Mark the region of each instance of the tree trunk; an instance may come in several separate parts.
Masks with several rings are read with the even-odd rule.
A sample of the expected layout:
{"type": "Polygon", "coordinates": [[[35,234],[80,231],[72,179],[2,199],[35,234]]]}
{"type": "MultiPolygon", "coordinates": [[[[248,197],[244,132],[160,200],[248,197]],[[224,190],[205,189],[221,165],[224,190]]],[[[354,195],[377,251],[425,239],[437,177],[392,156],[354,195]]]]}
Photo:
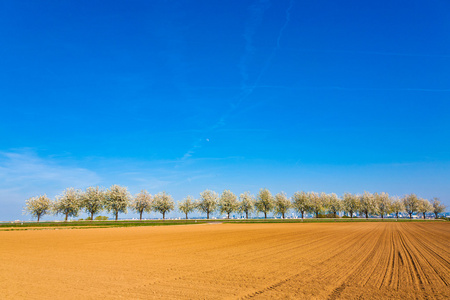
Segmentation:
{"type": "Polygon", "coordinates": [[[68,216],[68,212],[66,212],[65,215],[65,222],[67,222],[68,216]]]}
{"type": "Polygon", "coordinates": [[[188,213],[185,213],[186,217],[186,220],[188,220],[188,213]]]}
{"type": "Polygon", "coordinates": [[[434,212],[436,220],[438,217],[438,213],[436,212],[434,212]]]}
{"type": "Polygon", "coordinates": [[[285,219],[285,213],[282,213],[282,218],[285,219]]]}
{"type": "Polygon", "coordinates": [[[338,213],[334,212],[334,216],[335,220],[337,216],[337,214],[338,213]]]}
{"type": "Polygon", "coordinates": [[[163,214],[163,220],[165,220],[165,212],[161,213],[163,214]]]}
{"type": "Polygon", "coordinates": [[[304,218],[304,211],[301,211],[302,217],[302,222],[304,218]]]}
{"type": "Polygon", "coordinates": [[[230,219],[230,213],[227,214],[227,219],[230,219]]]}
{"type": "Polygon", "coordinates": [[[94,213],[92,211],[91,213],[91,221],[93,221],[93,217],[94,213]]]}
{"type": "Polygon", "coordinates": [[[248,211],[246,211],[246,219],[248,219],[248,211]]]}
{"type": "Polygon", "coordinates": [[[368,219],[368,214],[369,213],[365,212],[366,219],[368,219]]]}
{"type": "Polygon", "coordinates": [[[316,214],[316,218],[319,218],[319,212],[314,213],[316,214]]]}
{"type": "Polygon", "coordinates": [[[423,217],[424,221],[426,218],[426,214],[427,213],[423,212],[423,217]]]}
{"type": "Polygon", "coordinates": [[[353,219],[353,212],[349,212],[350,214],[351,219],[353,219]]]}
{"type": "Polygon", "coordinates": [[[267,219],[267,213],[265,212],[264,211],[265,219],[267,219]]]}
{"type": "Polygon", "coordinates": [[[396,218],[398,222],[398,212],[396,212],[396,218]]]}
{"type": "Polygon", "coordinates": [[[207,213],[207,219],[209,219],[209,210],[207,213]]]}
{"type": "Polygon", "coordinates": [[[40,220],[40,214],[38,214],[37,217],[38,217],[37,222],[41,221],[40,220]]]}
{"type": "Polygon", "coordinates": [[[142,217],[143,211],[140,211],[140,220],[142,220],[142,217]]]}
{"type": "Polygon", "coordinates": [[[409,219],[411,220],[412,218],[412,213],[409,213],[410,217],[409,219]]]}
{"type": "Polygon", "coordinates": [[[118,219],[118,212],[116,212],[115,217],[115,221],[119,220],[118,219]]]}
{"type": "Polygon", "coordinates": [[[384,216],[382,212],[381,215],[382,220],[384,220],[384,216]]]}

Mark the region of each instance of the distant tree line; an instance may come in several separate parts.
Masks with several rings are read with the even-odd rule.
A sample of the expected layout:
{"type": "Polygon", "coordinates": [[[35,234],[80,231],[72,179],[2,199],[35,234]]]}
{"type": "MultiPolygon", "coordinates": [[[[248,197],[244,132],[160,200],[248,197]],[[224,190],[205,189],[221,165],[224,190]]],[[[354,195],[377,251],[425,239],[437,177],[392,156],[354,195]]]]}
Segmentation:
{"type": "Polygon", "coordinates": [[[129,209],[139,214],[141,221],[144,213],[157,212],[162,214],[162,218],[175,209],[185,214],[187,220],[190,213],[198,212],[206,215],[208,220],[213,213],[225,214],[229,219],[231,214],[236,213],[243,215],[248,219],[252,214],[262,213],[266,219],[270,213],[283,219],[290,211],[294,211],[304,218],[307,213],[313,214],[316,218],[323,217],[337,218],[341,212],[351,218],[357,215],[367,218],[377,216],[383,218],[387,215],[393,213],[398,220],[399,213],[407,212],[411,220],[413,214],[421,214],[425,220],[426,213],[434,213],[436,219],[440,213],[445,211],[446,206],[442,204],[438,198],[433,198],[431,202],[426,199],[419,198],[414,194],[407,195],[402,198],[395,196],[390,196],[386,193],[373,193],[365,192],[361,195],[357,194],[346,193],[340,198],[334,193],[296,192],[289,199],[284,192],[278,193],[274,197],[268,189],[261,189],[256,197],[248,192],[242,193],[239,197],[229,190],[224,190],[221,195],[211,190],[201,191],[199,199],[189,196],[175,204],[173,197],[164,191],[153,196],[144,190],[133,196],[128,192],[127,188],[117,185],[113,185],[108,189],[103,189],[99,187],[89,187],[84,191],[72,188],[68,188],[53,200],[44,195],[27,199],[24,212],[36,217],[38,222],[42,216],[51,214],[64,216],[65,222],[70,217],[77,217],[82,210],[90,215],[89,219],[93,220],[94,216],[104,211],[111,214],[118,220],[119,213],[127,213],[129,209]]]}

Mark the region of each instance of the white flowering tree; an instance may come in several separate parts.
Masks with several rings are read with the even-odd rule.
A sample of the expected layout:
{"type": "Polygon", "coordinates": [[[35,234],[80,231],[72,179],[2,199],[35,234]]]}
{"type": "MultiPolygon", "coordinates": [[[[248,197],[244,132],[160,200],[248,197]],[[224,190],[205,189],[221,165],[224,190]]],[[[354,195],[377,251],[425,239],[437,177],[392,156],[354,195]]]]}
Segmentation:
{"type": "Polygon", "coordinates": [[[46,195],[42,195],[40,196],[32,197],[26,200],[24,211],[25,214],[29,214],[37,218],[37,222],[39,222],[41,217],[46,214],[50,212],[52,208],[52,202],[46,195]]]}
{"type": "Polygon", "coordinates": [[[245,192],[240,194],[240,198],[238,210],[241,213],[245,213],[246,217],[247,220],[250,214],[255,210],[255,201],[254,196],[249,193],[251,192],[245,192]]]}
{"type": "Polygon", "coordinates": [[[207,214],[207,219],[209,219],[210,214],[217,210],[218,202],[218,194],[215,192],[210,190],[206,190],[202,192],[201,191],[199,200],[197,204],[197,208],[199,211],[207,214]]]}
{"type": "Polygon", "coordinates": [[[171,195],[167,194],[165,191],[155,195],[154,198],[153,204],[152,206],[154,211],[157,212],[161,213],[163,217],[163,220],[165,220],[165,214],[175,209],[175,204],[173,199],[171,195]]]}
{"type": "Polygon", "coordinates": [[[434,214],[436,219],[438,218],[438,214],[439,214],[445,211],[446,207],[445,205],[441,204],[441,203],[439,199],[440,198],[434,197],[432,201],[433,211],[434,214]]]}
{"type": "Polygon", "coordinates": [[[188,196],[178,203],[178,209],[179,211],[184,213],[186,217],[186,221],[188,218],[188,214],[195,211],[197,207],[197,204],[195,200],[192,196],[188,196]]]}
{"type": "Polygon", "coordinates": [[[426,213],[428,212],[432,212],[433,211],[433,207],[431,203],[426,199],[421,199],[423,198],[419,199],[418,209],[417,210],[418,212],[423,214],[423,218],[425,221],[426,217],[426,213]]]}
{"type": "Polygon", "coordinates": [[[404,212],[405,210],[405,206],[404,208],[403,202],[398,196],[394,196],[392,197],[391,198],[391,205],[390,210],[396,215],[396,219],[398,220],[399,214],[400,212],[404,212]]]}
{"type": "Polygon", "coordinates": [[[131,210],[137,213],[139,213],[140,216],[140,220],[142,220],[142,216],[144,211],[151,211],[152,205],[152,195],[145,190],[141,190],[141,192],[135,195],[133,199],[131,199],[129,206],[131,210]]]}
{"type": "Polygon", "coordinates": [[[81,196],[81,191],[73,188],[67,188],[62,194],[56,197],[56,201],[53,204],[53,210],[56,215],[61,214],[65,216],[65,221],[67,221],[69,217],[77,217],[82,207],[81,196]]]}
{"type": "Polygon", "coordinates": [[[329,212],[333,213],[335,219],[337,217],[337,213],[343,209],[343,204],[341,199],[334,193],[332,193],[328,195],[327,200],[327,208],[329,211],[329,212]]]}
{"type": "Polygon", "coordinates": [[[105,191],[99,187],[97,186],[95,187],[89,187],[80,195],[81,199],[81,205],[84,211],[90,215],[90,220],[92,221],[95,214],[99,213],[100,212],[104,209],[105,195],[105,191]]]}
{"type": "Polygon", "coordinates": [[[349,217],[353,218],[353,214],[358,211],[359,207],[359,196],[351,194],[352,193],[344,193],[343,198],[343,205],[345,212],[346,212],[351,216],[349,217]]]}
{"type": "Polygon", "coordinates": [[[373,214],[377,213],[377,207],[374,195],[366,191],[359,198],[360,202],[359,209],[361,213],[365,215],[366,219],[368,219],[369,214],[373,214]]]}
{"type": "Polygon", "coordinates": [[[291,203],[284,192],[280,192],[275,195],[274,206],[274,212],[277,214],[281,214],[282,218],[285,219],[285,214],[288,213],[292,206],[291,207],[291,203]]]}
{"type": "Polygon", "coordinates": [[[231,213],[237,211],[239,206],[239,204],[237,200],[237,196],[229,190],[224,190],[221,195],[218,202],[218,208],[221,214],[224,213],[227,215],[227,219],[229,219],[231,213]]]}
{"type": "Polygon", "coordinates": [[[324,193],[319,194],[314,192],[311,192],[307,193],[309,201],[309,206],[308,211],[315,214],[316,218],[319,218],[319,214],[325,209],[326,202],[327,203],[328,196],[324,193]]]}
{"type": "Polygon", "coordinates": [[[131,196],[127,188],[117,185],[113,185],[105,192],[104,205],[105,209],[110,213],[114,214],[116,222],[118,219],[118,213],[127,213],[127,209],[131,200],[131,196]]]}
{"type": "Polygon", "coordinates": [[[304,219],[304,213],[308,211],[310,206],[308,194],[303,191],[301,192],[296,192],[291,198],[292,204],[292,208],[293,206],[294,210],[301,214],[302,220],[304,219]]]}
{"type": "Polygon", "coordinates": [[[274,203],[274,199],[272,195],[269,190],[264,188],[265,189],[260,189],[259,194],[258,192],[257,198],[255,202],[255,207],[258,212],[260,212],[264,213],[264,216],[266,220],[267,218],[267,214],[274,210],[275,206],[274,203]]]}
{"type": "Polygon", "coordinates": [[[414,194],[409,194],[411,195],[407,195],[402,199],[405,211],[409,214],[409,218],[412,219],[412,214],[416,213],[418,211],[419,205],[419,201],[418,197],[414,194]]]}
{"type": "Polygon", "coordinates": [[[389,214],[391,211],[392,203],[391,199],[387,193],[383,192],[379,193],[375,193],[373,194],[374,198],[377,208],[378,212],[380,215],[382,219],[384,219],[384,215],[389,214]]]}

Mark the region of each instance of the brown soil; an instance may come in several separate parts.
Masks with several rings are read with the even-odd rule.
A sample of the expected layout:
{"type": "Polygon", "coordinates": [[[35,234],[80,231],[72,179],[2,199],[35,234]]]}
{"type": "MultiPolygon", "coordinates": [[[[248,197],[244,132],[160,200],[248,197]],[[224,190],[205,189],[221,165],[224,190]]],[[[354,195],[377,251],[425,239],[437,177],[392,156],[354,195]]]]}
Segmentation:
{"type": "Polygon", "coordinates": [[[390,299],[394,298],[413,299],[450,299],[450,223],[394,223],[304,224],[230,224],[119,228],[76,230],[0,231],[0,299],[146,299],[153,298],[176,299],[205,299],[238,298],[278,299],[282,298],[303,299],[390,299]]]}

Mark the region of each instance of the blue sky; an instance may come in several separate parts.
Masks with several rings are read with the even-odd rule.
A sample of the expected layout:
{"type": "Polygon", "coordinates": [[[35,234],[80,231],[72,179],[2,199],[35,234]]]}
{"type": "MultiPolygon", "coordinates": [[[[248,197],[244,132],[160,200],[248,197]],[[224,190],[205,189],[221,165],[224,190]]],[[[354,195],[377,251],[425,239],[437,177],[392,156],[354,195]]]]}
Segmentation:
{"type": "Polygon", "coordinates": [[[107,5],[100,1],[6,1],[0,2],[0,38],[2,42],[0,65],[0,220],[28,219],[21,214],[25,199],[45,192],[52,198],[67,187],[126,185],[133,194],[144,188],[153,194],[165,190],[179,200],[189,194],[196,196],[207,187],[220,192],[227,188],[238,194],[248,190],[255,194],[264,186],[274,193],[284,191],[289,195],[299,190],[345,193],[386,191],[391,194],[415,193],[424,198],[438,197],[450,207],[450,3],[446,1],[295,1],[109,1],[107,5]]]}

